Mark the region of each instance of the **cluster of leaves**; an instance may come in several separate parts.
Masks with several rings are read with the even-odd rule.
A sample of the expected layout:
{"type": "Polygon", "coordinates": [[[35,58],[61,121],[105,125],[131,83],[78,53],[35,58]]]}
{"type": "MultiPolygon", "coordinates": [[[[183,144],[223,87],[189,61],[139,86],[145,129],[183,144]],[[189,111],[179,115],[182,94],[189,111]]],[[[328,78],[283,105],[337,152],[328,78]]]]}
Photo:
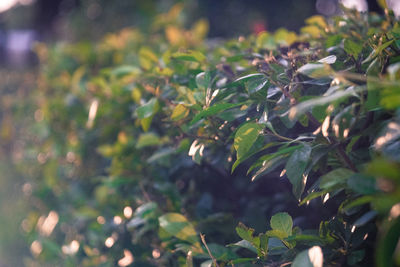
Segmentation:
{"type": "Polygon", "coordinates": [[[37,160],[41,166],[31,171],[38,177],[32,181],[34,207],[24,222],[33,255],[32,262],[52,261],[74,266],[194,266],[227,266],[283,265],[304,266],[340,265],[363,266],[376,260],[377,266],[390,266],[400,261],[397,247],[400,224],[400,139],[400,24],[390,12],[384,17],[346,10],[344,15],[328,21],[318,16],[309,18],[299,34],[284,29],[225,42],[206,40],[207,22],[199,21],[189,30],[182,29],[179,19],[180,5],[156,18],[150,35],[131,28],[107,36],[99,43],[37,47],[42,69],[37,96],[41,118],[35,130],[42,140],[37,160]]]}

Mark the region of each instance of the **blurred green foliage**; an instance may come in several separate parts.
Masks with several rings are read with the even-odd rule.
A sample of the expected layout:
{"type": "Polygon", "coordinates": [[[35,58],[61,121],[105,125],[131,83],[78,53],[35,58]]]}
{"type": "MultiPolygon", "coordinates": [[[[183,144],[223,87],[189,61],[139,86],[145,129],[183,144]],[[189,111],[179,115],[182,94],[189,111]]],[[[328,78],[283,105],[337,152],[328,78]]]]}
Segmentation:
{"type": "Polygon", "coordinates": [[[179,18],[183,7],[177,4],[167,13],[156,16],[148,32],[130,28],[108,35],[96,43],[57,44],[53,46],[39,45],[35,48],[41,60],[38,88],[31,94],[38,106],[34,113],[36,123],[29,126],[35,142],[25,144],[23,157],[17,160],[19,171],[33,178],[25,185],[33,190],[25,195],[32,207],[22,224],[33,256],[24,259],[27,266],[229,266],[258,266],[271,265],[314,266],[365,265],[393,266],[400,262],[397,250],[400,208],[399,189],[400,85],[400,24],[389,11],[384,17],[345,10],[344,15],[328,21],[319,16],[309,18],[299,34],[283,29],[228,41],[207,41],[208,22],[200,19],[187,30],[179,18]]]}

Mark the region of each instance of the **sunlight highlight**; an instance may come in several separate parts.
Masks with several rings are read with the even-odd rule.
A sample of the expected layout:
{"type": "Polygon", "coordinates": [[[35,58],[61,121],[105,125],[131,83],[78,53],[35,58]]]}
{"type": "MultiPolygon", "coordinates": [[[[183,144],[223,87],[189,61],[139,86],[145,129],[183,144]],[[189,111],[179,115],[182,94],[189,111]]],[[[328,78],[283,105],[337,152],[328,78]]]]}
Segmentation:
{"type": "Polygon", "coordinates": [[[62,252],[67,255],[72,255],[78,252],[80,245],[78,241],[77,240],[73,240],[69,245],[66,245],[62,246],[62,252]]]}
{"type": "Polygon", "coordinates": [[[126,206],[123,211],[125,217],[128,219],[132,217],[133,211],[131,207],[127,206],[126,206]]]}
{"type": "Polygon", "coordinates": [[[93,100],[90,106],[89,111],[88,120],[86,126],[89,129],[93,127],[94,121],[96,117],[97,112],[99,104],[99,101],[97,100],[93,100]]]}
{"type": "Polygon", "coordinates": [[[33,3],[35,1],[33,0],[1,0],[0,3],[0,13],[4,12],[10,9],[18,4],[25,5],[29,5],[33,3]]]}
{"type": "Polygon", "coordinates": [[[33,255],[36,256],[40,255],[40,254],[42,251],[42,247],[41,243],[37,240],[35,240],[31,245],[30,249],[33,255]]]}
{"type": "Polygon", "coordinates": [[[308,254],[310,261],[314,267],[322,267],[323,265],[323,256],[322,249],[318,246],[314,246],[308,250],[308,254]]]}
{"type": "Polygon", "coordinates": [[[57,213],[58,212],[52,211],[51,210],[46,218],[43,216],[40,217],[37,223],[37,228],[41,235],[46,236],[50,236],[53,231],[59,220],[59,217],[57,213]]]}
{"type": "Polygon", "coordinates": [[[129,250],[125,249],[124,252],[124,257],[119,260],[118,263],[119,266],[124,267],[129,265],[133,263],[134,259],[133,255],[132,254],[129,250]]]}

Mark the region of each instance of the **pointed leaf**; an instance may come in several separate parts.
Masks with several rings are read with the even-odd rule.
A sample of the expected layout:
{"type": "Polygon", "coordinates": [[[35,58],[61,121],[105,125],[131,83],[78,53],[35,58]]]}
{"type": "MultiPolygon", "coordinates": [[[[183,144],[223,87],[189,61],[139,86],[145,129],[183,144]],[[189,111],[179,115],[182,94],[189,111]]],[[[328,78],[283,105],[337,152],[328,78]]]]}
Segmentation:
{"type": "Polygon", "coordinates": [[[219,103],[221,104],[216,104],[203,110],[197,114],[195,116],[190,123],[190,125],[192,125],[197,122],[204,118],[215,115],[225,110],[239,106],[245,104],[243,103],[219,103]]]}
{"type": "Polygon", "coordinates": [[[292,185],[292,189],[293,193],[297,199],[300,199],[305,186],[306,180],[306,174],[304,172],[306,168],[309,161],[312,150],[310,146],[305,144],[303,147],[293,152],[287,162],[285,167],[287,176],[292,185]]]}
{"type": "Polygon", "coordinates": [[[234,142],[234,148],[236,149],[237,153],[237,158],[241,159],[240,158],[246,155],[246,154],[251,148],[257,139],[260,134],[260,132],[263,128],[263,126],[259,124],[251,122],[243,125],[238,129],[235,135],[234,142]]]}
{"type": "Polygon", "coordinates": [[[177,238],[188,242],[194,244],[198,243],[199,241],[196,231],[191,223],[182,215],[178,213],[167,213],[159,218],[159,224],[161,228],[162,228],[171,235],[177,238]]]}

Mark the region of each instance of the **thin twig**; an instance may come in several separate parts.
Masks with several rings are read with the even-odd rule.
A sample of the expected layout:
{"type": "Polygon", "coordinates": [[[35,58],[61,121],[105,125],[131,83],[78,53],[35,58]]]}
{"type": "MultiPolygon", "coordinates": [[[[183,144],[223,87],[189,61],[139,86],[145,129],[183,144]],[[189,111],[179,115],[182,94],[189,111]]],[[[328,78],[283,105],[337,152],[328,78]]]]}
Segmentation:
{"type": "Polygon", "coordinates": [[[200,235],[202,242],[206,248],[209,255],[212,260],[215,267],[219,267],[219,266],[216,259],[212,254],[205,240],[205,235],[204,235],[200,233],[200,235]]]}

